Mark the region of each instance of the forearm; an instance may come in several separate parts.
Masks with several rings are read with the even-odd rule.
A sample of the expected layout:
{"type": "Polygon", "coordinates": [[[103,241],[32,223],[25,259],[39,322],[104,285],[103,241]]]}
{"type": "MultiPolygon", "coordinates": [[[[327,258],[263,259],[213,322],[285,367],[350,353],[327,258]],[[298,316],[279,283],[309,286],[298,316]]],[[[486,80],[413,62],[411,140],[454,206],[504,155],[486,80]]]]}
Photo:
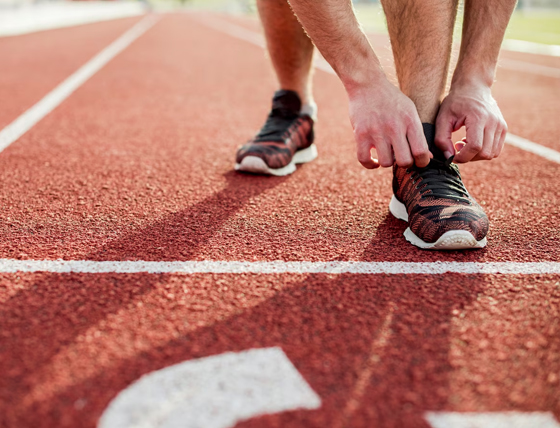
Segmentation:
{"type": "Polygon", "coordinates": [[[352,5],[351,0],[289,0],[295,13],[308,34],[323,56],[333,68],[349,93],[360,89],[385,78],[381,65],[368,40],[361,28],[355,16],[352,5]]]}
{"type": "Polygon", "coordinates": [[[452,86],[466,82],[474,82],[490,87],[494,81],[495,73],[500,47],[510,18],[517,0],[465,0],[465,6],[462,39],[459,60],[453,77],[452,86]]]}

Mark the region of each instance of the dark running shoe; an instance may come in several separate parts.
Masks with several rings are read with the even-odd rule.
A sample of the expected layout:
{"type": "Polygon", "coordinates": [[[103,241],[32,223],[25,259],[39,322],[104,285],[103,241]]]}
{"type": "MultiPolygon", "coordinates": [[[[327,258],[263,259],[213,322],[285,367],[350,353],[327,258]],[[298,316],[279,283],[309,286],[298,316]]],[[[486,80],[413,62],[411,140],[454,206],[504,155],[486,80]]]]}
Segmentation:
{"type": "Polygon", "coordinates": [[[295,91],[280,90],[275,93],[272,104],[272,109],[263,127],[253,139],[237,150],[235,169],[239,171],[280,176],[291,174],[297,169],[295,165],[312,161],[317,157],[317,151],[314,143],[313,120],[308,114],[301,114],[301,100],[295,91]]]}
{"type": "Polygon", "coordinates": [[[454,250],[482,248],[487,244],[486,236],[489,225],[488,218],[479,204],[470,196],[463,183],[457,165],[452,164],[453,157],[446,159],[443,154],[433,143],[434,129],[423,127],[426,134],[430,150],[434,156],[427,167],[421,168],[414,166],[405,169],[394,164],[393,171],[393,187],[394,195],[390,204],[390,212],[396,217],[409,223],[404,235],[408,241],[419,248],[439,250],[454,250]]]}

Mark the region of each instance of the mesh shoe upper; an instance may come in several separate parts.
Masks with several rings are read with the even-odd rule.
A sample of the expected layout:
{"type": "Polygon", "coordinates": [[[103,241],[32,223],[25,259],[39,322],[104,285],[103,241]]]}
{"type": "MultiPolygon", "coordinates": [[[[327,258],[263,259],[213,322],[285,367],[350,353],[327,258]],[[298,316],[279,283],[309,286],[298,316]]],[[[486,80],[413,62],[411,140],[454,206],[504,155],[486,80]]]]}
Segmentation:
{"type": "Polygon", "coordinates": [[[409,226],[413,233],[426,243],[434,243],[446,232],[453,230],[468,230],[478,242],[486,236],[488,229],[488,219],[482,208],[469,194],[462,181],[457,165],[452,164],[453,157],[446,160],[442,152],[433,144],[429,144],[434,157],[425,169],[414,166],[405,169],[394,164],[393,171],[393,190],[397,199],[405,205],[408,215],[409,226]]]}
{"type": "Polygon", "coordinates": [[[301,101],[297,93],[292,91],[280,90],[275,93],[272,104],[272,108],[264,125],[255,137],[237,151],[236,162],[240,163],[246,156],[255,156],[263,159],[269,168],[282,168],[290,163],[295,152],[309,147],[313,142],[313,120],[307,115],[301,115],[301,101]]]}

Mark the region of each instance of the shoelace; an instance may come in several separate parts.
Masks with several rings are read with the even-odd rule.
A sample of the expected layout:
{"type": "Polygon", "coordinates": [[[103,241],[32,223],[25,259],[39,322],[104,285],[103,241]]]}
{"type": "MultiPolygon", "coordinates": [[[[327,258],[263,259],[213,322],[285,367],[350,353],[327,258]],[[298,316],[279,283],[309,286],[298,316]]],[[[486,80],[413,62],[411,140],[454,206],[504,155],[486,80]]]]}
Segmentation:
{"type": "Polygon", "coordinates": [[[266,139],[274,138],[281,139],[286,130],[299,116],[291,111],[283,108],[274,108],[270,113],[264,125],[257,135],[258,139],[268,138],[266,139]]]}
{"type": "Polygon", "coordinates": [[[429,197],[451,199],[470,204],[468,193],[462,181],[457,167],[452,165],[453,155],[450,158],[444,161],[435,158],[431,160],[429,165],[423,168],[415,167],[408,168],[408,172],[412,173],[411,178],[414,183],[418,183],[417,188],[420,189],[422,198],[429,197]]]}

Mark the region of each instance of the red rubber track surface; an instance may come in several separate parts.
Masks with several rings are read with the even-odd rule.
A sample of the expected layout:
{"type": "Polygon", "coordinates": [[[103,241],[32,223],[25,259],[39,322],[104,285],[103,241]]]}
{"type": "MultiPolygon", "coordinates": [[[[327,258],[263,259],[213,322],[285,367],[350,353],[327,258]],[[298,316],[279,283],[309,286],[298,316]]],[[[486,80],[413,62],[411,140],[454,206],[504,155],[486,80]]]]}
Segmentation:
{"type": "Polygon", "coordinates": [[[560,416],[558,377],[560,366],[560,284],[558,276],[487,276],[441,275],[372,276],[350,275],[112,275],[2,274],[2,343],[0,359],[3,368],[0,409],[6,427],[92,427],[111,398],[142,374],[193,358],[260,347],[280,346],[321,398],[323,407],[315,411],[300,411],[262,417],[237,426],[268,427],[382,426],[399,428],[427,427],[421,416],[427,410],[478,411],[549,410],[560,416]],[[386,346],[380,345],[379,336],[386,336],[386,346]]]}
{"type": "MultiPolygon", "coordinates": [[[[558,260],[560,205],[557,183],[558,165],[509,146],[499,160],[462,166],[466,185],[487,210],[492,223],[488,248],[477,252],[426,253],[409,246],[401,235],[407,224],[393,218],[386,209],[391,195],[391,171],[367,171],[356,162],[344,91],[334,75],[316,72],[316,95],[320,110],[317,138],[320,157],[287,178],[264,178],[233,173],[234,150],[257,130],[266,115],[275,81],[261,49],[200,25],[192,16],[169,16],[126,49],[52,113],[0,155],[0,258],[122,260],[202,260],[529,261],[558,260]]],[[[547,410],[560,418],[558,374],[560,370],[560,280],[559,276],[466,275],[174,275],[114,275],[42,274],[0,274],[0,368],[0,419],[6,427],[92,427],[110,400],[140,375],[187,359],[257,347],[280,346],[324,402],[319,410],[290,412],[253,419],[238,426],[341,426],[428,427],[420,415],[427,410],[488,411],[517,410],[547,410]]],[[[113,30],[101,24],[93,26],[102,38],[113,30]]],[[[534,83],[554,90],[556,83],[544,78],[534,83]]],[[[69,58],[82,50],[74,44],[65,48],[69,58]]],[[[540,142],[528,129],[522,136],[540,142]]]]}
{"type": "Polygon", "coordinates": [[[510,146],[498,161],[469,164],[462,168],[467,187],[486,209],[492,222],[487,249],[473,252],[430,253],[410,248],[401,236],[407,224],[392,217],[386,208],[391,195],[391,171],[365,171],[356,160],[352,133],[347,118],[347,100],[337,77],[319,71],[316,76],[317,100],[321,107],[317,135],[320,158],[287,178],[257,178],[232,172],[232,157],[237,146],[251,137],[264,119],[275,83],[261,49],[204,27],[185,15],[165,19],[92,78],[69,99],[0,156],[0,202],[3,208],[0,218],[0,257],[41,259],[150,260],[358,260],[419,261],[442,260],[475,261],[522,261],[557,260],[555,249],[559,240],[560,197],[557,186],[558,165],[510,146]]]}
{"type": "Polygon", "coordinates": [[[15,119],[102,49],[135,23],[140,18],[128,18],[117,20],[68,28],[45,31],[14,37],[0,37],[0,56],[2,63],[0,77],[0,94],[2,94],[2,102],[0,106],[0,129],[7,125],[15,119]]]}

